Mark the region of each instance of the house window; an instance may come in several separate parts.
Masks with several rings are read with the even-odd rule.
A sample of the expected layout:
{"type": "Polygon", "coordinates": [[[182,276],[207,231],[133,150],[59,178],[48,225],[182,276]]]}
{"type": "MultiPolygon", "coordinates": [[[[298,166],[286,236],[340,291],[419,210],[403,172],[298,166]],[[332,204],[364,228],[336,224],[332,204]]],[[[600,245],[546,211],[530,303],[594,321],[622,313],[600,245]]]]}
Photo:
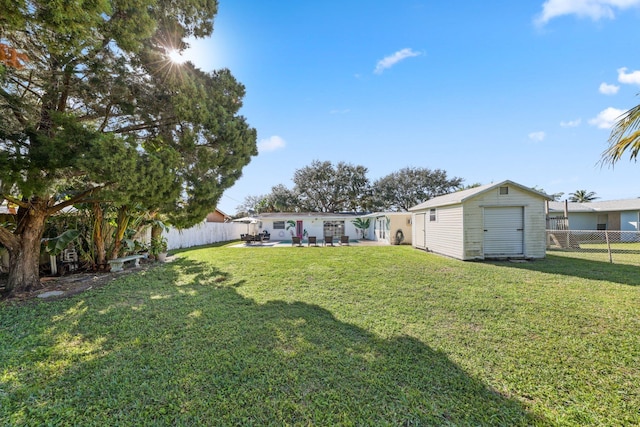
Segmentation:
{"type": "Polygon", "coordinates": [[[499,189],[499,194],[502,195],[508,195],[509,193],[509,188],[506,186],[501,186],[499,189]]]}
{"type": "Polygon", "coordinates": [[[285,222],[283,221],[274,221],[273,224],[273,229],[280,229],[284,230],[285,228],[285,222]]]}
{"type": "Polygon", "coordinates": [[[323,228],[324,236],[327,237],[336,236],[340,236],[345,235],[345,221],[323,221],[323,228]]]}
{"type": "Polygon", "coordinates": [[[433,208],[429,210],[431,211],[430,212],[429,221],[431,222],[435,222],[436,220],[436,210],[437,209],[433,208]]]}
{"type": "Polygon", "coordinates": [[[597,229],[598,230],[607,230],[607,224],[605,223],[599,223],[598,222],[596,230],[597,229]]]}

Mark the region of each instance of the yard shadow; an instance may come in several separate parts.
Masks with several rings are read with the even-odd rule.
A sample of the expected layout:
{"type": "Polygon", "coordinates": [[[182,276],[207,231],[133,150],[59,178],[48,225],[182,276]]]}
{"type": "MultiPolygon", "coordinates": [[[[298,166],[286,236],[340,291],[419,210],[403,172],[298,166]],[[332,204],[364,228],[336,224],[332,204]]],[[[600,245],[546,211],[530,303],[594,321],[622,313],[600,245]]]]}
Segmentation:
{"type": "Polygon", "coordinates": [[[112,288],[57,303],[57,313],[25,327],[37,336],[0,362],[6,373],[0,402],[0,419],[28,425],[43,423],[155,425],[543,425],[549,422],[528,412],[520,402],[498,393],[454,364],[444,352],[436,351],[415,338],[403,336],[386,339],[339,319],[322,307],[301,302],[271,301],[261,304],[242,295],[239,280],[206,264],[180,259],[133,281],[117,283],[112,288]],[[70,359],[64,348],[52,351],[69,338],[71,343],[85,342],[87,347],[70,359]],[[114,303],[113,292],[118,292],[119,302],[114,303]]]}
{"type": "Polygon", "coordinates": [[[636,286],[640,285],[639,267],[627,264],[618,264],[599,261],[591,260],[547,254],[546,258],[538,260],[525,262],[493,261],[488,263],[500,266],[561,275],[576,277],[591,280],[601,280],[625,285],[636,286]]]}

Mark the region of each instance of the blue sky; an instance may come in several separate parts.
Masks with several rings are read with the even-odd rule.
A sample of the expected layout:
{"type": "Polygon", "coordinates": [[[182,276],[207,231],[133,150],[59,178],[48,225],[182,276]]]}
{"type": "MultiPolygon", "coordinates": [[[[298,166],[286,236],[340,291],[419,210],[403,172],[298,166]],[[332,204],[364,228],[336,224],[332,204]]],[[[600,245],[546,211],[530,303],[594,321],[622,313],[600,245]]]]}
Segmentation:
{"type": "Polygon", "coordinates": [[[257,131],[260,152],[243,171],[243,177],[221,197],[219,208],[232,215],[246,196],[266,194],[278,183],[291,188],[294,171],[316,160],[342,161],[367,167],[371,181],[408,166],[444,169],[451,176],[463,177],[466,184],[495,182],[508,179],[551,192],[595,191],[603,200],[640,197],[636,182],[640,165],[625,158],[612,169],[597,164],[606,147],[612,121],[622,112],[640,103],[640,58],[637,47],[640,19],[640,0],[457,1],[453,2],[418,0],[328,0],[321,2],[238,0],[220,0],[212,38],[195,41],[184,56],[206,71],[227,67],[248,90],[241,113],[257,131]]]}

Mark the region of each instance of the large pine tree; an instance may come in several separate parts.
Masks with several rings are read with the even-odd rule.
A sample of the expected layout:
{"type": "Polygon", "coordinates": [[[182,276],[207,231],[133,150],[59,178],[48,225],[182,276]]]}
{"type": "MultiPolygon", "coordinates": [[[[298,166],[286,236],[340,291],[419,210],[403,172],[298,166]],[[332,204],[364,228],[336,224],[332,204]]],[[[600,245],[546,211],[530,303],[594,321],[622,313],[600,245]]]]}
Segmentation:
{"type": "Polygon", "coordinates": [[[245,90],[226,69],[206,74],[188,63],[179,66],[169,61],[169,52],[184,48],[187,37],[205,37],[211,34],[217,6],[216,0],[94,0],[56,1],[22,0],[12,2],[11,12],[0,18],[0,43],[27,56],[19,68],[12,63],[0,64],[0,197],[18,206],[16,226],[12,228],[0,228],[0,243],[10,251],[9,291],[30,289],[38,283],[38,265],[40,242],[47,217],[68,206],[79,202],[105,200],[121,205],[132,204],[167,213],[175,224],[188,225],[203,218],[215,205],[225,189],[233,184],[256,151],[256,133],[238,113],[245,90]]]}

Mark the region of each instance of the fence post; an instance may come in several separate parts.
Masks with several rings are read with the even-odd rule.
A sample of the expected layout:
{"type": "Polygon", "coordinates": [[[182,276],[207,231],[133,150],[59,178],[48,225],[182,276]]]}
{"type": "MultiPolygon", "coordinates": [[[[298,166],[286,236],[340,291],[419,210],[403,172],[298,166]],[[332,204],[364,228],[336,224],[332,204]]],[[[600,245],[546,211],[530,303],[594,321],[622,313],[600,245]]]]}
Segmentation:
{"type": "Polygon", "coordinates": [[[608,230],[605,230],[605,238],[606,240],[610,263],[612,263],[612,256],[610,244],[608,233],[608,230]]]}

